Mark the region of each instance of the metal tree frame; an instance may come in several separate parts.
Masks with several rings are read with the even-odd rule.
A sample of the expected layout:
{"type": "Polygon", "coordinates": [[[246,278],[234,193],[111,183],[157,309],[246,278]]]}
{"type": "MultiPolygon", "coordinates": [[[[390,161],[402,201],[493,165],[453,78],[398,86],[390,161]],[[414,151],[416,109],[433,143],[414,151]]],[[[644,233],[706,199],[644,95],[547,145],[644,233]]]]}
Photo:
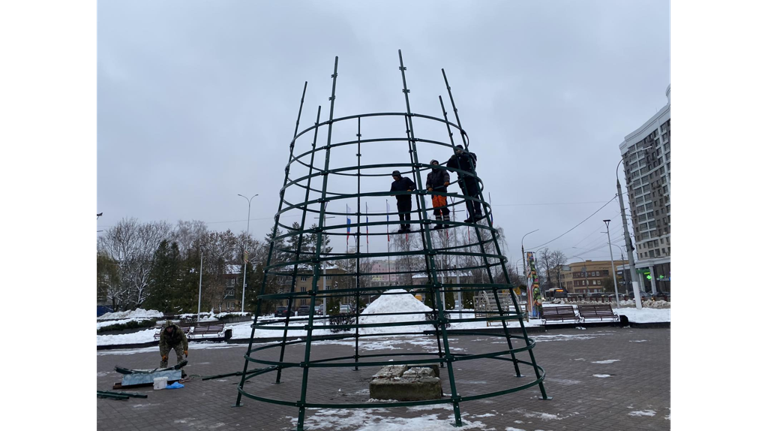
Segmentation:
{"type": "MultiPolygon", "coordinates": [[[[461,124],[445,71],[442,72],[456,122],[449,121],[441,95],[439,99],[443,119],[412,112],[402,55],[398,50],[406,112],[371,113],[334,118],[339,57],[335,57],[329,119],[320,123],[321,106],[313,126],[298,132],[307,86],[305,82],[282,188],[260,292],[257,298],[251,335],[240,380],[235,406],[240,406],[243,397],[274,404],[299,407],[297,430],[303,430],[306,408],[386,408],[451,403],[457,426],[461,426],[460,402],[499,396],[538,385],[543,399],[548,399],[543,382],[546,373],[536,362],[533,351],[536,342],[529,338],[524,325],[525,314],[512,293],[514,312],[503,310],[499,297],[501,292],[513,289],[498,239],[498,232],[490,222],[490,205],[483,199],[481,178],[474,173],[455,169],[461,183],[464,177],[476,177],[480,192],[477,198],[449,191],[445,193],[426,192],[422,173],[436,167],[420,162],[418,149],[428,145],[454,150],[454,132],[459,131],[462,145],[469,151],[469,137],[461,124]],[[345,368],[376,367],[403,364],[438,364],[449,372],[450,398],[422,401],[347,403],[307,402],[311,369],[327,367],[345,368]],[[365,236],[389,235],[389,226],[402,224],[399,220],[388,221],[389,212],[361,213],[360,199],[383,197],[408,193],[383,191],[365,192],[361,191],[361,178],[388,177],[392,169],[399,169],[404,175],[413,174],[417,188],[415,217],[411,222],[419,228],[409,233],[420,236],[423,249],[363,253],[360,249],[361,228],[366,229],[365,236]],[[462,397],[457,390],[454,363],[478,359],[492,359],[512,362],[515,377],[522,378],[520,365],[531,366],[537,379],[507,389],[462,397]],[[383,334],[361,334],[360,329],[382,327],[403,327],[426,324],[434,326],[434,331],[393,332],[385,335],[434,335],[438,353],[360,354],[359,339],[383,334]],[[400,312],[367,314],[371,316],[400,316],[397,322],[360,324],[360,295],[411,295],[419,293],[432,299],[433,315],[425,321],[423,312],[400,312]],[[301,388],[298,401],[277,399],[247,392],[244,386],[247,380],[275,372],[275,383],[280,383],[283,369],[301,368],[301,388]],[[482,219],[472,224],[443,220],[446,230],[435,230],[427,212],[426,195],[433,194],[451,197],[446,206],[453,208],[471,201],[479,201],[483,210],[482,219]],[[491,291],[497,306],[495,311],[479,312],[483,317],[447,319],[455,311],[447,310],[441,296],[456,289],[466,292],[491,291]],[[348,330],[349,333],[320,337],[324,339],[355,338],[354,355],[312,360],[311,350],[315,329],[348,330]],[[503,337],[508,349],[482,354],[455,353],[451,351],[448,335],[477,335],[503,337]],[[398,143],[408,143],[409,161],[396,163],[361,164],[362,146],[398,143]],[[406,127],[406,137],[361,139],[361,119],[403,117],[406,127]],[[412,270],[388,269],[386,273],[361,271],[360,260],[390,256],[424,257],[424,269],[412,270]],[[353,296],[356,309],[349,315],[351,323],[331,324],[328,314],[318,318],[313,311],[319,300],[353,296]],[[324,264],[343,259],[355,261],[354,271],[333,276],[354,278],[354,288],[319,289],[324,264]],[[456,246],[436,247],[431,238],[465,226],[475,231],[476,242],[456,246]],[[326,215],[350,215],[326,210],[329,202],[340,202],[356,200],[355,223],[326,225],[326,215]],[[326,253],[323,247],[323,237],[349,235],[347,228],[355,230],[355,253],[326,253]],[[413,119],[444,123],[449,140],[445,142],[417,137],[413,119]],[[265,301],[287,301],[287,315],[283,325],[276,326],[270,322],[259,322],[258,317],[265,308],[265,301]],[[447,328],[449,322],[502,322],[503,334],[452,330],[447,328]],[[474,270],[484,272],[481,283],[441,283],[441,273],[474,270]],[[356,146],[357,165],[331,168],[331,152],[347,146],[356,146]],[[333,140],[333,125],[357,120],[357,139],[337,142],[333,140]],[[329,190],[330,176],[357,178],[357,193],[343,193],[329,190]],[[310,299],[310,312],[306,321],[291,325],[291,314],[297,299],[310,299]],[[482,264],[448,268],[440,267],[435,263],[438,256],[459,258],[469,256],[482,264]],[[256,329],[282,331],[281,340],[253,347],[256,329]],[[269,277],[290,278],[290,292],[266,292],[269,277]],[[311,292],[296,292],[296,281],[298,272],[312,270],[311,292]],[[286,346],[304,345],[303,362],[285,361],[286,346]],[[361,277],[384,275],[390,280],[389,286],[362,286],[361,277]],[[294,155],[297,139],[312,134],[311,149],[294,155]],[[427,272],[425,285],[408,284],[399,277],[427,272]],[[302,213],[298,229],[280,221],[290,211],[302,213]],[[307,330],[305,339],[288,341],[288,330],[307,330]],[[303,190],[303,198],[294,203],[287,201],[286,191],[303,190]],[[507,320],[518,320],[522,335],[511,335],[507,320]],[[278,361],[264,359],[261,355],[272,349],[280,349],[278,361]],[[317,147],[319,130],[327,127],[326,145],[317,147]],[[310,251],[302,247],[306,235],[316,238],[316,243],[310,251]],[[307,226],[307,213],[317,214],[318,224],[314,229],[307,226]],[[315,156],[325,155],[322,169],[315,167],[315,156]],[[294,248],[281,248],[282,240],[294,240],[294,248]],[[367,232],[368,227],[384,227],[388,232],[367,232]],[[523,340],[523,347],[513,348],[512,339],[523,340]],[[291,178],[291,168],[307,170],[295,176],[291,178]],[[387,217],[387,221],[368,221],[369,216],[376,218],[387,217]],[[248,370],[250,363],[262,364],[261,368],[248,370]],[[516,355],[527,352],[530,360],[526,361],[516,355]],[[322,179],[321,187],[313,186],[314,179],[322,179]],[[311,198],[311,192],[320,197],[311,198]]],[[[435,169],[448,169],[442,164],[435,169]]]]}

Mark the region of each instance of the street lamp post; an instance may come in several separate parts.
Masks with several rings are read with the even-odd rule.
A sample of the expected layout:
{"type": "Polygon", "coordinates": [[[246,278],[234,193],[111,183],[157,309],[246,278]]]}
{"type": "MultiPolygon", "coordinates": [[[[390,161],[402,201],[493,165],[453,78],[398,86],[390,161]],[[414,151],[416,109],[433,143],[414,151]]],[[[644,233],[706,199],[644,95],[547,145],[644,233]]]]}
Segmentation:
{"type": "Polygon", "coordinates": [[[632,280],[633,290],[635,297],[636,308],[641,310],[642,306],[640,297],[639,282],[636,271],[632,248],[632,244],[627,225],[625,208],[624,206],[623,195],[618,175],[618,169],[623,161],[622,158],[616,168],[616,178],[617,192],[619,199],[625,239],[625,244],[628,254],[628,259],[630,267],[630,275],[632,280]]]}
{"type": "Polygon", "coordinates": [[[197,322],[199,323],[201,308],[201,295],[202,285],[203,263],[203,258],[202,247],[199,248],[201,257],[200,267],[199,286],[198,301],[198,305],[197,322]]]}
{"type": "Polygon", "coordinates": [[[527,282],[526,270],[526,265],[524,243],[524,239],[526,236],[539,230],[540,229],[535,230],[527,233],[522,237],[521,241],[521,245],[523,264],[523,275],[526,280],[526,306],[530,313],[532,302],[532,293],[531,288],[532,288],[531,284],[527,282]]]}
{"type": "MultiPolygon", "coordinates": [[[[622,248],[616,244],[610,243],[610,246],[615,247],[620,251],[620,261],[622,262],[622,266],[625,266],[624,261],[625,261],[622,248]]],[[[626,276],[623,276],[623,282],[625,289],[625,294],[628,295],[628,291],[627,280],[626,276]]],[[[615,271],[615,266],[614,269],[615,271]]]]}
{"type": "MultiPolygon", "coordinates": [[[[243,272],[243,283],[242,292],[241,309],[241,313],[245,312],[244,311],[245,293],[246,286],[247,268],[247,261],[244,255],[243,272]]],[[[245,198],[248,202],[248,209],[247,228],[247,232],[248,236],[250,235],[249,226],[250,218],[250,214],[251,200],[255,197],[259,195],[257,194],[253,195],[250,199],[245,196],[241,194],[237,195],[245,198]]],[[[247,250],[244,250],[246,255],[247,255],[247,250]]]]}
{"type": "Polygon", "coordinates": [[[613,258],[612,249],[610,246],[611,244],[609,227],[610,219],[606,219],[608,220],[603,220],[606,225],[606,229],[607,231],[609,248],[611,260],[611,271],[613,275],[614,287],[617,304],[618,308],[620,304],[618,291],[618,287],[616,279],[616,272],[613,258]]]}

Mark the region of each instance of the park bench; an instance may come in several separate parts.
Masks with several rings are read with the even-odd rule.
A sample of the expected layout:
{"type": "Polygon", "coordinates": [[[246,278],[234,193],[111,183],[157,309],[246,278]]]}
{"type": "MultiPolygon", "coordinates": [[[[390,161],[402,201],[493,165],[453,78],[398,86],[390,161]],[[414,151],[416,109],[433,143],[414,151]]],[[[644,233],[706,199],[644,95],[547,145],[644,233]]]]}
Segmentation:
{"type": "Polygon", "coordinates": [[[195,326],[193,331],[189,334],[190,338],[195,338],[199,336],[210,335],[210,334],[217,335],[224,332],[224,324],[210,324],[208,325],[201,325],[195,326]]]}
{"type": "MultiPolygon", "coordinates": [[[[494,316],[498,316],[499,310],[494,296],[492,292],[481,291],[474,296],[475,318],[485,318],[494,316]]],[[[499,301],[504,315],[515,314],[515,309],[511,295],[509,293],[499,292],[499,301]]],[[[525,316],[525,306],[522,304],[518,304],[521,310],[522,316],[525,316]]],[[[492,323],[497,321],[486,321],[486,326],[491,326],[492,323]]]]}
{"type": "Polygon", "coordinates": [[[575,313],[573,306],[553,306],[551,307],[543,307],[542,310],[542,317],[541,315],[542,324],[546,324],[547,320],[557,320],[561,321],[572,320],[578,323],[579,318],[575,313]]]}
{"type": "Polygon", "coordinates": [[[601,320],[606,319],[614,321],[618,321],[619,317],[612,309],[611,305],[607,303],[600,304],[578,305],[578,311],[582,322],[584,322],[588,319],[599,319],[601,320]]]}

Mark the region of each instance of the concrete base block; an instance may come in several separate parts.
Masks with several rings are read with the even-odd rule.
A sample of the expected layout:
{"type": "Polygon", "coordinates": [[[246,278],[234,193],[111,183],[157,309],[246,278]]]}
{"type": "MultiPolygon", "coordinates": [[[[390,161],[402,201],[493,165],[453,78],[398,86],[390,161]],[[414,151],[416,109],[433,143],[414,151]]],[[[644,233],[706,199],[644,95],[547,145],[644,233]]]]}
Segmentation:
{"type": "Polygon", "coordinates": [[[372,379],[369,388],[371,398],[382,400],[416,401],[438,399],[442,398],[442,388],[440,379],[435,374],[435,370],[431,367],[410,367],[402,365],[384,366],[372,379]]]}

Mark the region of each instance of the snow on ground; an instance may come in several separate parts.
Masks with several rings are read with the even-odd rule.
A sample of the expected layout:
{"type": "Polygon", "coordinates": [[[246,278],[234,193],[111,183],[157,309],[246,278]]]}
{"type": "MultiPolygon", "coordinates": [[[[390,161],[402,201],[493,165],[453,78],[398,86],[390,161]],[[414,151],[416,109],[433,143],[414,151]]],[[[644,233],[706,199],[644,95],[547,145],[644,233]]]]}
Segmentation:
{"type": "Polygon", "coordinates": [[[97,320],[110,320],[125,319],[148,318],[162,318],[164,314],[156,310],[145,310],[140,308],[134,310],[119,312],[106,313],[101,316],[97,317],[97,320]]]}
{"type": "Polygon", "coordinates": [[[633,307],[614,309],[617,314],[627,316],[627,317],[631,323],[644,323],[667,322],[671,322],[671,308],[647,308],[637,309],[633,307]]]}
{"type": "MultiPolygon", "coordinates": [[[[409,294],[402,295],[383,295],[369,305],[361,314],[360,323],[380,323],[401,321],[406,318],[412,321],[427,320],[423,314],[387,316],[373,316],[374,313],[403,312],[426,313],[432,310],[409,294]]],[[[643,308],[639,310],[633,307],[614,309],[617,314],[626,316],[631,323],[671,322],[671,308],[643,308]]],[[[154,341],[155,328],[149,328],[135,333],[112,335],[97,335],[97,345],[139,344],[154,341]]],[[[162,316],[159,311],[138,309],[128,312],[108,313],[96,319],[103,320],[106,315],[110,319],[122,319],[118,321],[97,322],[97,328],[106,325],[162,316]]],[[[432,325],[422,325],[398,326],[378,328],[361,328],[360,334],[385,334],[395,332],[419,332],[433,330],[432,325]]],[[[226,324],[225,329],[232,329],[232,339],[248,339],[251,335],[251,321],[226,324]]],[[[256,329],[254,338],[268,338],[281,337],[283,333],[284,321],[278,321],[267,326],[276,329],[256,329]]],[[[462,322],[451,324],[451,329],[480,329],[488,327],[486,322],[462,322]]],[[[307,336],[304,329],[288,330],[288,337],[294,338],[307,336]]],[[[472,310],[464,310],[462,315],[452,314],[453,319],[475,317],[472,310]]],[[[291,318],[290,326],[302,326],[307,317],[291,318]]],[[[563,341],[562,336],[551,336],[556,338],[548,339],[543,336],[536,336],[536,341],[563,341]]],[[[312,335],[332,335],[329,329],[315,329],[312,335]]],[[[541,326],[541,320],[532,319],[524,325],[530,327],[541,326]]],[[[520,324],[517,320],[506,322],[509,328],[519,328],[520,324]]],[[[574,322],[548,322],[547,326],[552,327],[562,324],[570,324],[574,322]]],[[[501,328],[501,322],[493,322],[490,327],[501,328]]],[[[591,333],[584,337],[593,338],[595,334],[591,333]]],[[[328,320],[320,320],[322,325],[328,320]]],[[[260,317],[260,320],[271,317],[260,317]]]]}
{"type": "MultiPolygon", "coordinates": [[[[305,419],[304,426],[309,429],[336,430],[381,431],[417,430],[422,431],[455,431],[453,415],[445,411],[439,406],[428,406],[444,411],[433,414],[426,414],[420,417],[410,418],[393,417],[387,416],[391,412],[387,409],[378,408],[364,409],[326,409],[320,410],[310,409],[313,413],[305,419]]],[[[462,419],[462,430],[489,430],[484,423],[462,419]]],[[[294,426],[297,425],[297,419],[289,416],[294,426]]]]}
{"type": "Polygon", "coordinates": [[[640,411],[633,411],[627,414],[630,416],[655,416],[656,412],[652,410],[644,410],[640,411]]]}
{"type": "Polygon", "coordinates": [[[157,331],[153,328],[143,330],[133,333],[110,335],[97,335],[97,346],[110,345],[136,344],[154,341],[154,333],[157,331]]]}
{"type": "Polygon", "coordinates": [[[141,321],[148,320],[147,318],[143,318],[139,317],[140,318],[132,318],[116,320],[102,321],[97,321],[96,325],[97,329],[108,326],[119,324],[125,324],[129,322],[134,321],[140,322],[141,321]]]}

